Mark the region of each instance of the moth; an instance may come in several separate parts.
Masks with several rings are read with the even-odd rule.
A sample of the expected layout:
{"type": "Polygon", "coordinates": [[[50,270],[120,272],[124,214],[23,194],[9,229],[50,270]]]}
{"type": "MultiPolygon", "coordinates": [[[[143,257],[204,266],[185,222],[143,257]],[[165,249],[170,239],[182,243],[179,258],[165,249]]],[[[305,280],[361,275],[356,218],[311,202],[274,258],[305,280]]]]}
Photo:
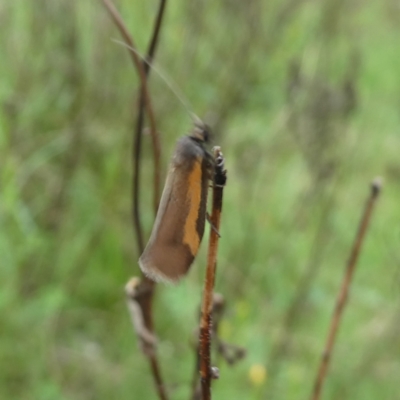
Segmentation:
{"type": "Polygon", "coordinates": [[[205,145],[209,142],[210,128],[202,122],[196,121],[193,129],[190,134],[179,139],[172,157],[156,217],[149,240],[139,260],[140,269],[151,279],[155,281],[176,282],[187,273],[197,254],[204,232],[206,216],[207,197],[213,162],[213,157],[206,149],[205,145]]]}

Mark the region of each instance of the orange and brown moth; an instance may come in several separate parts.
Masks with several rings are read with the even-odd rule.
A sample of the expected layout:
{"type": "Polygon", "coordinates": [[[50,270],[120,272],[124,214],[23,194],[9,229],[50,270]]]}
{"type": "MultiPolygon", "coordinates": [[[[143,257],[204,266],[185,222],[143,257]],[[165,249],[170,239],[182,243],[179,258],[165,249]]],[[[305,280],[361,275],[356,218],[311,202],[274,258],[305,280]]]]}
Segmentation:
{"type": "Polygon", "coordinates": [[[157,214],[148,244],[139,259],[140,268],[150,278],[156,281],[175,282],[186,274],[198,252],[204,231],[206,215],[207,197],[212,161],[212,155],[204,148],[209,139],[209,128],[201,122],[196,122],[194,128],[190,134],[178,140],[170,165],[166,181],[157,214]]]}

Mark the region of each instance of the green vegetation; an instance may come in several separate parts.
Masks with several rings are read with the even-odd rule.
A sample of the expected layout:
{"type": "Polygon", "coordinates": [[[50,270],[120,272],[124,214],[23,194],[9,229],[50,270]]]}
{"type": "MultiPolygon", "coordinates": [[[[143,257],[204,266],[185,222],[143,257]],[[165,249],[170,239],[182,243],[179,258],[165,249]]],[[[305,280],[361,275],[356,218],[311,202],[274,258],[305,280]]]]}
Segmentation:
{"type": "MultiPolygon", "coordinates": [[[[398,394],[400,367],[399,273],[400,123],[400,9],[395,1],[261,1],[169,1],[156,61],[171,76],[192,103],[195,112],[210,122],[226,157],[229,177],[225,193],[216,290],[224,295],[228,309],[221,326],[223,339],[247,347],[247,358],[232,367],[220,363],[221,377],[213,386],[214,399],[308,399],[345,264],[372,178],[380,174],[386,182],[368,233],[337,342],[323,399],[394,399],[398,394]],[[300,290],[295,315],[284,328],[287,313],[300,290]],[[258,363],[267,367],[266,377],[253,372],[258,363]]],[[[136,245],[131,222],[131,145],[138,80],[125,48],[111,40],[120,36],[99,1],[43,0],[13,0],[0,3],[0,283],[0,399],[22,400],[157,399],[147,361],[139,350],[126,309],[123,288],[130,276],[139,274],[136,245]]],[[[196,326],[206,255],[205,237],[200,255],[187,279],[176,287],[160,286],[154,306],[161,364],[172,399],[187,399],[194,362],[193,333],[196,326]]],[[[156,73],[151,74],[151,90],[162,141],[164,173],[176,139],[191,128],[186,111],[156,73]]],[[[121,0],[116,3],[142,50],[146,48],[158,2],[121,0]]],[[[146,135],[141,195],[142,219],[148,236],[154,216],[151,209],[152,167],[150,140],[146,135]]]]}

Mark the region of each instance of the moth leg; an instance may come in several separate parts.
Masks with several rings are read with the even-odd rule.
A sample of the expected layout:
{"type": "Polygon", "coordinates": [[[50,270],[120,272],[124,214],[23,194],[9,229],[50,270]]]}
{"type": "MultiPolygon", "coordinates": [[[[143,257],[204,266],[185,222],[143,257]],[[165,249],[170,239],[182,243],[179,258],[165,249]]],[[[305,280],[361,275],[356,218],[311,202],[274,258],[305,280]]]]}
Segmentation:
{"type": "Polygon", "coordinates": [[[216,228],[212,223],[211,220],[209,213],[207,211],[206,215],[206,219],[215,233],[217,234],[220,239],[221,237],[221,236],[217,229],[216,228]]]}

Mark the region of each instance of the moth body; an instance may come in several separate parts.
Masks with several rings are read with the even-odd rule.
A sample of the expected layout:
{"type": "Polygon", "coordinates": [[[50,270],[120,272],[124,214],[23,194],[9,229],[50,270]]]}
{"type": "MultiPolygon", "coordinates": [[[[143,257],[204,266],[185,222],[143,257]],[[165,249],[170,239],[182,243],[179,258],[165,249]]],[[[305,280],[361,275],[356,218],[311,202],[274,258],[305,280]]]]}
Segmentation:
{"type": "Polygon", "coordinates": [[[212,156],[208,153],[204,146],[208,139],[208,128],[203,124],[197,124],[189,136],[182,137],[178,141],[169,168],[159,207],[150,238],[146,247],[139,260],[140,267],[145,274],[153,280],[158,281],[175,282],[185,275],[197,254],[204,232],[208,186],[212,156]]]}

